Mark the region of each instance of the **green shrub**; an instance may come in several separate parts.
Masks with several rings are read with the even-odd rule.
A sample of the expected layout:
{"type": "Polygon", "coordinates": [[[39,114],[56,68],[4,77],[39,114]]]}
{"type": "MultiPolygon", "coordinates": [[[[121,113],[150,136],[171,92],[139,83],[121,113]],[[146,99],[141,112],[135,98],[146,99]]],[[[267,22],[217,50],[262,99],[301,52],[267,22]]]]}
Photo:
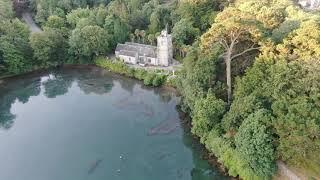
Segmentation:
{"type": "Polygon", "coordinates": [[[167,78],[166,78],[165,82],[166,86],[168,86],[176,88],[179,82],[179,80],[177,76],[172,76],[167,78]]]}
{"type": "Polygon", "coordinates": [[[135,77],[135,74],[136,70],[132,68],[129,68],[128,71],[127,76],[130,77],[135,77]]]}
{"type": "Polygon", "coordinates": [[[166,78],[164,75],[156,75],[154,79],[153,80],[152,84],[155,88],[156,87],[160,86],[165,82],[166,78]]]}
{"type": "Polygon", "coordinates": [[[144,79],[144,83],[146,86],[150,86],[153,85],[153,81],[156,76],[155,74],[151,73],[150,73],[146,75],[144,79]]]}
{"type": "Polygon", "coordinates": [[[271,177],[274,173],[276,169],[274,147],[273,148],[271,133],[265,123],[272,121],[272,117],[267,111],[263,110],[259,110],[252,114],[246,119],[244,121],[240,127],[235,139],[236,146],[239,153],[243,158],[250,166],[256,174],[263,176],[267,176],[271,177]]]}
{"type": "Polygon", "coordinates": [[[228,170],[228,174],[235,177],[240,176],[242,180],[243,179],[250,180],[261,180],[268,179],[270,178],[266,177],[259,176],[252,170],[247,162],[242,157],[236,149],[232,148],[232,146],[230,142],[218,135],[221,133],[219,133],[215,130],[211,130],[205,143],[207,149],[215,155],[218,159],[218,161],[222,163],[228,170]]]}
{"type": "Polygon", "coordinates": [[[134,75],[135,78],[139,80],[143,80],[145,77],[147,73],[148,72],[142,69],[136,69],[134,75]]]}
{"type": "Polygon", "coordinates": [[[219,125],[223,115],[224,114],[226,105],[224,101],[221,100],[216,98],[213,94],[209,92],[205,98],[200,98],[196,100],[194,109],[193,113],[192,126],[192,133],[200,137],[201,144],[202,143],[204,143],[210,131],[214,128],[218,128],[217,126],[219,125]]]}

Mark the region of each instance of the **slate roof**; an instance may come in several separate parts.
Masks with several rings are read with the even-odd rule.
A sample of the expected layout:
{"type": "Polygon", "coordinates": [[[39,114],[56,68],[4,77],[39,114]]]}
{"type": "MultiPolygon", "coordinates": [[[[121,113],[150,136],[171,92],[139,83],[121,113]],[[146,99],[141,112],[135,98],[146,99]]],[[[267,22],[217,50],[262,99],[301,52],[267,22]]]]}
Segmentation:
{"type": "Polygon", "coordinates": [[[122,55],[132,57],[136,57],[136,52],[132,51],[122,50],[120,50],[119,55],[122,55]]]}
{"type": "Polygon", "coordinates": [[[124,55],[132,57],[136,57],[135,56],[137,52],[139,56],[144,56],[154,58],[158,57],[157,56],[156,51],[157,53],[157,47],[155,46],[148,45],[136,43],[128,42],[124,43],[126,44],[118,44],[115,51],[119,53],[119,55],[124,55]]]}

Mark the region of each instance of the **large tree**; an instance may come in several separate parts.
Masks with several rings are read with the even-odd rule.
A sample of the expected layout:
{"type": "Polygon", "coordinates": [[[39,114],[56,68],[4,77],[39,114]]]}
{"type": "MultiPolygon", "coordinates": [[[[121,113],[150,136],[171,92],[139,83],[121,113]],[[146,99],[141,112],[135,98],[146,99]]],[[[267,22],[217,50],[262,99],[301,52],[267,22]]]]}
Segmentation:
{"type": "Polygon", "coordinates": [[[30,38],[30,44],[34,51],[34,57],[35,57],[37,61],[37,65],[44,66],[48,66],[61,64],[66,58],[67,48],[67,42],[62,33],[59,32],[52,29],[48,29],[43,32],[35,33],[32,34],[30,38]]]}
{"type": "Polygon", "coordinates": [[[73,31],[69,40],[69,44],[71,49],[71,52],[78,56],[91,57],[106,53],[109,49],[109,42],[110,38],[107,32],[102,28],[98,26],[87,26],[83,28],[77,28],[73,31]]]}
{"type": "Polygon", "coordinates": [[[109,43],[110,47],[115,48],[117,44],[117,43],[121,43],[125,42],[128,38],[129,34],[129,28],[127,24],[120,19],[120,18],[113,15],[111,16],[107,16],[105,20],[104,28],[111,37],[112,37],[109,41],[109,43]]]}
{"type": "Polygon", "coordinates": [[[18,73],[26,71],[30,68],[32,60],[32,53],[28,40],[29,34],[30,32],[27,26],[17,19],[12,20],[8,20],[0,21],[0,64],[4,64],[6,71],[13,73],[18,73]]]}
{"type": "Polygon", "coordinates": [[[86,8],[80,8],[73,10],[66,16],[67,20],[68,23],[74,28],[80,20],[84,18],[88,18],[92,12],[90,9],[86,8]]]}
{"type": "Polygon", "coordinates": [[[232,61],[237,59],[241,56],[253,51],[257,51],[260,47],[258,41],[262,37],[261,29],[259,29],[259,23],[254,16],[250,14],[233,7],[229,7],[217,16],[215,24],[203,35],[201,41],[202,45],[202,49],[207,49],[215,43],[219,43],[224,50],[223,56],[226,66],[227,91],[228,95],[228,104],[230,104],[232,100],[232,86],[231,63],[232,61]]]}
{"type": "Polygon", "coordinates": [[[192,21],[191,21],[188,19],[181,19],[180,21],[176,23],[172,30],[172,34],[174,39],[175,48],[179,51],[179,55],[182,57],[184,57],[185,52],[183,51],[183,47],[186,45],[192,45],[192,44],[197,37],[199,36],[200,32],[200,30],[199,29],[194,27],[192,21]]]}
{"type": "Polygon", "coordinates": [[[0,0],[0,20],[3,19],[8,19],[13,18],[14,14],[13,9],[13,1],[11,0],[0,0]]]}

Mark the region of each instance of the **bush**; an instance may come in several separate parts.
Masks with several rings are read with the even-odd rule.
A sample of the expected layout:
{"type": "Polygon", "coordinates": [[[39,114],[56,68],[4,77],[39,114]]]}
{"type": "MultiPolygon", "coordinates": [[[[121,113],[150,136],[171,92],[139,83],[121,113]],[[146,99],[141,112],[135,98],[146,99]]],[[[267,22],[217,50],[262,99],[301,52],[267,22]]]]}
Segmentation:
{"type": "Polygon", "coordinates": [[[127,72],[127,76],[130,77],[135,77],[135,69],[131,68],[129,68],[127,72]]]}
{"type": "Polygon", "coordinates": [[[154,74],[150,74],[150,73],[146,75],[144,79],[144,84],[148,86],[154,85],[153,84],[153,80],[155,79],[156,75],[154,74]]]}
{"type": "Polygon", "coordinates": [[[134,75],[135,78],[139,80],[143,80],[145,77],[147,73],[145,70],[140,69],[136,69],[134,75]]]}
{"type": "Polygon", "coordinates": [[[202,143],[204,143],[210,131],[214,128],[218,128],[217,126],[219,125],[223,115],[224,114],[226,105],[224,101],[217,99],[216,98],[211,92],[209,92],[206,98],[201,98],[197,100],[196,100],[194,109],[193,113],[192,126],[192,133],[200,137],[201,144],[202,143]]]}
{"type": "Polygon", "coordinates": [[[100,57],[95,60],[95,64],[100,67],[107,69],[108,69],[113,72],[128,76],[129,74],[129,68],[124,62],[118,61],[114,61],[108,60],[104,58],[100,57]]]}
{"type": "Polygon", "coordinates": [[[168,86],[172,87],[177,88],[179,81],[178,77],[176,76],[172,76],[167,78],[166,77],[165,84],[166,82],[166,86],[168,86]]]}
{"type": "Polygon", "coordinates": [[[156,87],[160,86],[165,82],[166,78],[164,75],[156,75],[155,78],[154,78],[152,83],[154,87],[156,87]]]}
{"type": "Polygon", "coordinates": [[[276,169],[274,148],[272,143],[272,139],[271,132],[268,131],[268,127],[264,124],[267,122],[272,122],[272,117],[268,112],[264,110],[259,110],[252,114],[246,119],[244,121],[240,127],[235,139],[236,144],[238,152],[240,153],[244,160],[246,160],[254,172],[259,175],[264,176],[271,177],[276,169]]]}
{"type": "Polygon", "coordinates": [[[212,130],[209,134],[207,139],[205,143],[207,149],[215,155],[218,159],[218,161],[222,163],[228,170],[228,174],[231,176],[235,177],[240,176],[242,180],[243,179],[254,180],[259,180],[268,179],[270,178],[258,176],[250,167],[248,163],[243,159],[236,149],[232,148],[232,143],[221,137],[220,137],[218,132],[214,130],[212,130]]]}

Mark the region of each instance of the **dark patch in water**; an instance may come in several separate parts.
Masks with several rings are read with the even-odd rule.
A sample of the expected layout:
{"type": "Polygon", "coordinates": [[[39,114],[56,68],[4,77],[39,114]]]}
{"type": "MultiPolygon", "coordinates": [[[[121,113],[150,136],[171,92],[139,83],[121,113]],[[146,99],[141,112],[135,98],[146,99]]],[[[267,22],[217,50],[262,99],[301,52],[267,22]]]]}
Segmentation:
{"type": "Polygon", "coordinates": [[[139,111],[146,116],[151,117],[149,118],[154,117],[155,113],[153,107],[151,105],[144,103],[141,99],[140,101],[136,101],[130,96],[129,96],[120,100],[115,103],[113,103],[113,107],[114,106],[120,109],[125,110],[137,110],[139,111]]]}
{"type": "Polygon", "coordinates": [[[164,135],[173,133],[180,125],[180,121],[176,118],[169,118],[166,120],[161,122],[157,125],[149,130],[147,134],[148,136],[159,135],[164,135]]]}
{"type": "Polygon", "coordinates": [[[170,156],[170,153],[162,153],[158,155],[157,155],[156,159],[158,160],[162,160],[170,156]]]}
{"type": "Polygon", "coordinates": [[[154,108],[153,110],[152,106],[149,105],[144,103],[144,102],[141,101],[140,103],[142,108],[143,108],[143,114],[149,117],[154,117],[155,112],[154,114],[154,108]]]}
{"type": "Polygon", "coordinates": [[[177,175],[180,180],[183,176],[183,169],[178,169],[177,171],[177,175]]]}
{"type": "Polygon", "coordinates": [[[89,175],[94,173],[97,167],[102,163],[103,159],[99,159],[97,160],[91,165],[89,171],[88,169],[88,173],[89,175]]]}
{"type": "Polygon", "coordinates": [[[129,98],[131,97],[127,97],[123,98],[118,101],[112,104],[116,107],[119,108],[123,108],[127,107],[130,103],[129,102],[129,98]]]}

